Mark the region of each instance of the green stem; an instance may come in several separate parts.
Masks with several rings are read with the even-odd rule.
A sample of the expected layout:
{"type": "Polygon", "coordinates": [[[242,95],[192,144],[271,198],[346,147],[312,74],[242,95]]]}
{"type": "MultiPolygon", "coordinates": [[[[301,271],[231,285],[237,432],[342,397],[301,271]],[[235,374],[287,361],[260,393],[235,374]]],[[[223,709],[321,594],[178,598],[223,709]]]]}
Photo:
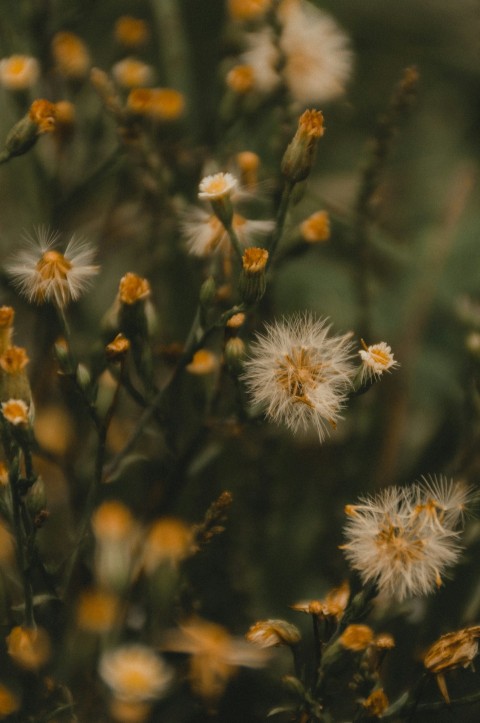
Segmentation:
{"type": "Polygon", "coordinates": [[[36,626],[34,616],[33,595],[33,591],[29,576],[30,565],[26,553],[26,546],[27,542],[24,528],[22,524],[21,513],[22,502],[18,487],[19,479],[19,458],[17,453],[9,466],[9,476],[10,490],[12,499],[13,525],[16,541],[17,559],[23,586],[25,607],[24,612],[24,626],[34,629],[36,626]]]}
{"type": "Polygon", "coordinates": [[[183,26],[179,0],[151,0],[152,11],[156,21],[156,28],[159,40],[159,47],[162,51],[161,61],[164,69],[166,84],[182,92],[186,98],[192,98],[189,68],[189,58],[188,45],[183,26]]]}
{"type": "Polygon", "coordinates": [[[268,265],[270,267],[279,242],[282,236],[292,192],[295,185],[292,181],[285,181],[281,199],[277,214],[276,225],[272,237],[269,249],[269,254],[268,265]]]}
{"type": "Polygon", "coordinates": [[[174,384],[185,367],[191,360],[194,353],[203,346],[207,339],[215,330],[224,326],[228,319],[238,313],[246,311],[245,304],[239,304],[226,311],[212,324],[200,334],[200,308],[197,310],[185,344],[185,348],[170,378],[163,388],[158,391],[150,404],[145,410],[141,416],[134,431],[124,447],[109,464],[105,474],[106,478],[110,478],[115,472],[123,460],[133,449],[142,435],[146,426],[156,413],[168,389],[174,384]]]}
{"type": "Polygon", "coordinates": [[[231,224],[225,227],[227,232],[231,243],[234,250],[242,265],[243,255],[243,251],[239,241],[238,237],[231,224]]]}

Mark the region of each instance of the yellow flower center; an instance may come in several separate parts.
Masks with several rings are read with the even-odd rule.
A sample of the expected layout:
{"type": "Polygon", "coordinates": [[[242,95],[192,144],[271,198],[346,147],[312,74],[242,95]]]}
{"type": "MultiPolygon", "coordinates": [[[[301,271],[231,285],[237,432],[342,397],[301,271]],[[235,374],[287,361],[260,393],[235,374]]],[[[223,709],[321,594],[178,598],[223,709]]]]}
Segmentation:
{"type": "Polygon", "coordinates": [[[58,280],[66,280],[69,272],[72,268],[72,264],[66,259],[64,255],[59,252],[52,250],[50,250],[45,252],[37,263],[36,270],[41,276],[42,280],[47,281],[55,279],[58,280]]]}
{"type": "Polygon", "coordinates": [[[308,392],[316,387],[322,380],[323,363],[314,362],[312,350],[302,347],[293,348],[290,354],[285,354],[284,358],[278,361],[278,365],[276,376],[278,383],[283,387],[296,403],[302,403],[312,408],[313,404],[308,397],[308,392]]]}
{"type": "Polygon", "coordinates": [[[26,65],[26,59],[22,56],[12,56],[8,64],[8,72],[14,75],[21,75],[25,71],[26,65]]]}
{"type": "Polygon", "coordinates": [[[376,348],[370,349],[370,353],[374,361],[379,364],[383,366],[387,366],[391,360],[390,355],[386,351],[376,348]]]}

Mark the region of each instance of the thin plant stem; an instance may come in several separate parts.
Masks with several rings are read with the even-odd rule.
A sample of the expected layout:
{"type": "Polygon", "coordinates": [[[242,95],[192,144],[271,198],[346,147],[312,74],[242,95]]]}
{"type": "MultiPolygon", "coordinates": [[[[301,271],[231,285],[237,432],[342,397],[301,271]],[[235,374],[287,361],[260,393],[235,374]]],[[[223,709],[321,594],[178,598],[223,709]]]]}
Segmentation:
{"type": "Polygon", "coordinates": [[[277,214],[276,225],[272,237],[268,251],[269,251],[269,256],[267,266],[270,266],[274,257],[278,244],[283,234],[286,219],[292,193],[295,184],[291,181],[287,180],[284,186],[277,214]]]}
{"type": "Polygon", "coordinates": [[[241,263],[243,258],[243,252],[237,235],[231,224],[227,225],[229,226],[224,226],[227,232],[231,243],[234,250],[241,263]]]}

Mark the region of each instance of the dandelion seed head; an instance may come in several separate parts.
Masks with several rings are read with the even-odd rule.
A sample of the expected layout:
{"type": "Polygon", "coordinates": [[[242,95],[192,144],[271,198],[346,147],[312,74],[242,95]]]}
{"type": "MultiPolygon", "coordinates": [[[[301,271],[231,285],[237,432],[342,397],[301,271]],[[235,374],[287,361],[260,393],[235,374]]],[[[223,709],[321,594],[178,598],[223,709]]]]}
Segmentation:
{"type": "Polygon", "coordinates": [[[73,235],[63,253],[56,249],[59,234],[40,227],[35,238],[28,237],[29,246],[19,252],[18,257],[7,264],[6,269],[16,287],[30,302],[42,304],[48,301],[62,308],[72,301],[76,301],[90,285],[93,277],[98,273],[99,267],[93,264],[95,253],[91,246],[73,235]]]}
{"type": "Polygon", "coordinates": [[[303,104],[323,102],[333,100],[343,94],[352,69],[352,54],[347,36],[332,17],[305,0],[288,0],[281,5],[280,14],[283,25],[280,37],[280,47],[285,57],[283,76],[293,99],[303,104]]]}
{"type": "Polygon", "coordinates": [[[351,362],[352,349],[349,335],[337,337],[329,335],[330,328],[326,320],[317,319],[307,314],[294,316],[266,327],[266,333],[257,335],[256,341],[252,344],[250,358],[246,361],[244,378],[253,403],[259,405],[273,421],[284,424],[294,432],[314,426],[322,442],[329,427],[335,427],[349,390],[354,372],[351,362]]]}
{"type": "Polygon", "coordinates": [[[404,488],[390,487],[371,497],[363,499],[358,505],[349,505],[347,509],[347,519],[344,530],[347,541],[343,548],[350,565],[359,572],[364,583],[375,582],[379,590],[389,598],[402,600],[409,596],[426,595],[442,584],[442,577],[447,569],[457,562],[460,555],[459,532],[460,512],[454,510],[458,501],[465,505],[469,499],[456,490],[455,482],[442,483],[441,494],[442,503],[432,483],[423,481],[404,488]],[[449,500],[455,500],[455,504],[449,506],[449,500]]]}

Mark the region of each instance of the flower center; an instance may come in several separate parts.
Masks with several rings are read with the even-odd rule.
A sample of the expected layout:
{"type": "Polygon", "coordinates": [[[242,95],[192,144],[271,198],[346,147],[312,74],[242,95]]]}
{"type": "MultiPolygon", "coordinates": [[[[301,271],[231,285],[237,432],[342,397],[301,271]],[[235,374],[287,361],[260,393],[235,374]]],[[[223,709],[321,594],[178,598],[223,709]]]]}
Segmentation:
{"type": "Polygon", "coordinates": [[[314,360],[312,350],[301,347],[296,347],[291,350],[290,354],[285,354],[282,360],[279,360],[276,375],[277,381],[287,392],[292,397],[294,402],[302,403],[312,407],[313,405],[308,396],[308,392],[314,390],[322,380],[322,370],[324,365],[314,360]]]}
{"type": "Polygon", "coordinates": [[[386,351],[379,349],[370,349],[370,353],[374,361],[379,364],[383,366],[387,366],[390,361],[390,355],[386,351]]]}
{"type": "Polygon", "coordinates": [[[60,253],[56,251],[51,250],[45,252],[37,263],[36,266],[36,270],[44,281],[49,281],[54,279],[59,280],[66,280],[69,272],[72,268],[72,264],[60,253]]]}

